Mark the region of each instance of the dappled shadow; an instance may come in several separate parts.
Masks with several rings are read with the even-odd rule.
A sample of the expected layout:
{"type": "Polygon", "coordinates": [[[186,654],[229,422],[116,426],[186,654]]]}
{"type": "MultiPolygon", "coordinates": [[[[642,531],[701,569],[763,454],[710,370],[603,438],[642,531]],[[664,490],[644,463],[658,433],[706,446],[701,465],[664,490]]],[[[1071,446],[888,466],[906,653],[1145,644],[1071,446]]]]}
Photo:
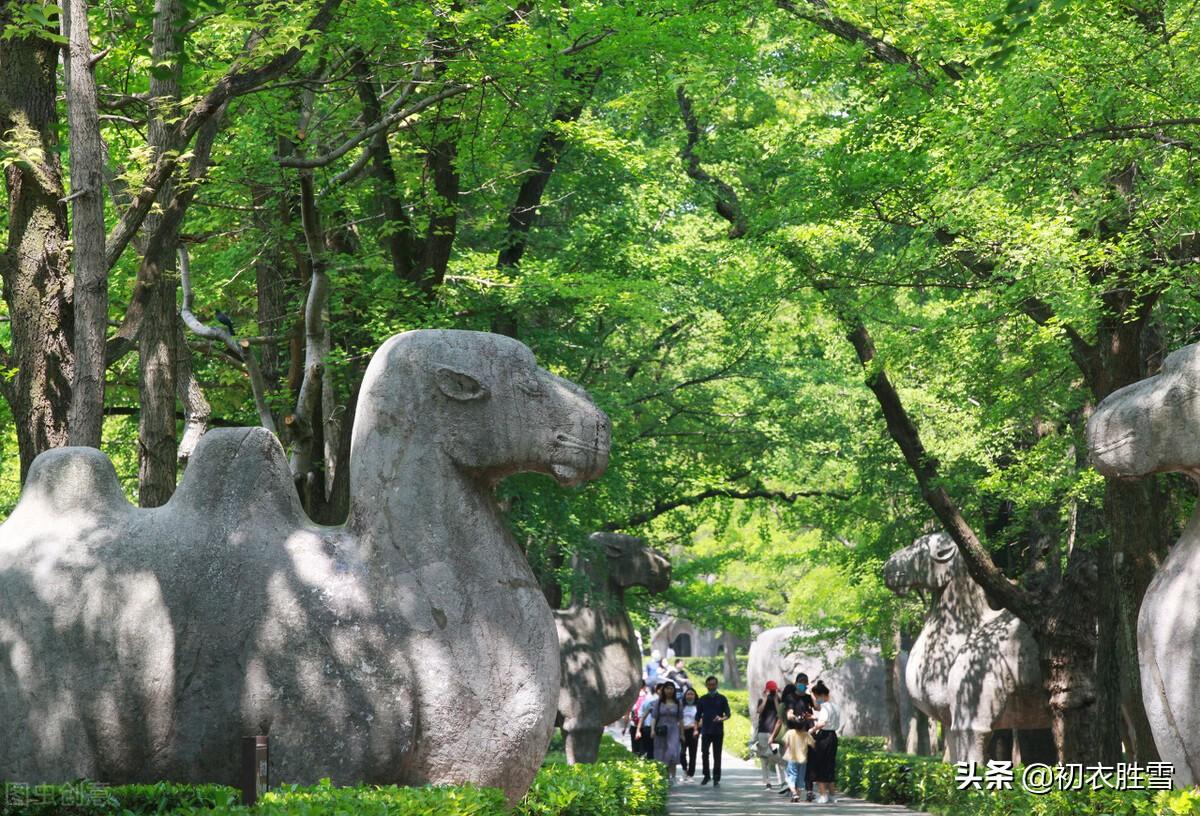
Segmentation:
{"type": "MultiPolygon", "coordinates": [[[[1012,754],[1012,735],[996,737],[993,732],[1015,729],[1042,730],[1050,726],[1049,703],[1040,672],[1038,648],[1028,627],[1008,611],[992,609],[981,587],[970,577],[954,542],[943,532],[919,538],[913,545],[893,555],[884,568],[885,583],[900,595],[914,589],[932,594],[923,629],[910,651],[905,681],[914,704],[943,724],[950,759],[982,761],[987,758],[1009,758],[1012,754]]],[[[1030,733],[1019,739],[1023,761],[1046,761],[1044,733],[1030,733]]]]}
{"type": "Polygon", "coordinates": [[[623,716],[635,702],[641,685],[641,667],[636,636],[624,604],[624,591],[631,586],[642,586],[657,594],[669,586],[670,564],[663,555],[645,547],[641,538],[609,533],[596,533],[588,540],[592,546],[573,558],[572,567],[585,576],[590,592],[583,592],[567,609],[555,611],[561,654],[562,686],[559,696],[558,710],[567,739],[567,753],[570,761],[595,762],[603,727],[623,716]]]}
{"type": "Polygon", "coordinates": [[[97,450],[70,448],[47,452],[36,460],[20,502],[0,532],[0,778],[45,783],[87,776],[104,781],[236,782],[240,737],[268,734],[274,781],[310,783],[329,776],[337,783],[478,783],[521,796],[536,772],[550,737],[558,688],[557,640],[552,614],[491,493],[502,477],[525,469],[549,474],[563,484],[579,484],[602,473],[608,454],[609,422],[578,388],[536,367],[529,349],[507,338],[464,332],[410,332],[388,340],[367,369],[349,464],[355,493],[346,527],[315,526],[302,512],[280,442],[263,428],[212,430],[202,438],[176,494],[160,509],[133,509],[122,496],[110,461],[97,450]]]}
{"type": "MultiPolygon", "coordinates": [[[[840,732],[847,736],[887,736],[889,732],[889,718],[886,687],[887,664],[877,650],[866,651],[849,657],[841,648],[830,647],[820,651],[816,648],[806,648],[798,652],[792,648],[792,642],[806,633],[798,627],[776,627],[760,634],[752,643],[747,661],[747,680],[749,692],[749,712],[752,719],[767,680],[774,680],[781,688],[787,683],[793,682],[799,671],[808,674],[811,686],[819,679],[824,680],[840,710],[843,724],[840,732]]],[[[907,694],[903,688],[896,688],[902,722],[907,720],[909,703],[907,694]]],[[[906,656],[900,655],[902,667],[906,656]]]]}

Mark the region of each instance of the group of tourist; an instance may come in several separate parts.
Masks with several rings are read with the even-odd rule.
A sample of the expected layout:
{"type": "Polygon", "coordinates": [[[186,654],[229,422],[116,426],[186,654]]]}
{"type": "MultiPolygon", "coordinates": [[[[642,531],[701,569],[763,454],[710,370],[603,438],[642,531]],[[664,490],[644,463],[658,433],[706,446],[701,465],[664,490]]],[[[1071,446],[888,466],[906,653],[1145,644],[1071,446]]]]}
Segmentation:
{"type": "MultiPolygon", "coordinates": [[[[732,715],[727,698],[718,692],[717,677],[707,676],[702,696],[691,684],[681,659],[670,666],[656,651],[646,667],[642,689],[628,716],[632,752],[667,765],[669,784],[676,785],[678,770],[682,768],[684,782],[695,778],[697,752],[702,758],[702,785],[720,786],[725,721],[732,715]]],[[[772,774],[777,782],[780,794],[791,794],[791,802],[833,803],[838,730],[841,726],[840,712],[824,682],[819,680],[810,688],[808,675],[801,673],[781,690],[775,681],[767,682],[756,710],[756,733],[752,745],[761,762],[764,789],[773,791],[772,774]]]]}
{"type": "Polygon", "coordinates": [[[667,767],[669,783],[674,785],[677,780],[678,768],[682,767],[684,780],[691,781],[695,776],[697,753],[702,757],[702,784],[720,785],[724,726],[731,713],[728,701],[718,690],[717,677],[710,676],[705,679],[706,692],[702,695],[692,686],[681,659],[669,666],[656,650],[647,665],[642,688],[628,716],[632,750],[635,754],[664,763],[667,767]]]}
{"type": "Polygon", "coordinates": [[[833,803],[834,799],[838,730],[841,726],[840,710],[830,699],[830,689],[819,679],[809,692],[809,677],[800,672],[793,683],[787,683],[781,691],[775,681],[767,681],[756,711],[755,751],[761,762],[762,778],[765,790],[773,790],[772,774],[776,780],[782,795],[790,794],[793,802],[801,801],[803,790],[806,802],[833,803]]]}

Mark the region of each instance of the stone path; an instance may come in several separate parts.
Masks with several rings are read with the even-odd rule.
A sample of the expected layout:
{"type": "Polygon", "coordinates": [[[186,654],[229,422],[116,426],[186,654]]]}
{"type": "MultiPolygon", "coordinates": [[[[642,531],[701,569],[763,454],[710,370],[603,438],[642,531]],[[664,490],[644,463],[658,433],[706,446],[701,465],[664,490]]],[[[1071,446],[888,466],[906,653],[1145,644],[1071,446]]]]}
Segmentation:
{"type": "Polygon", "coordinates": [[[671,791],[668,812],[671,816],[775,816],[803,814],[836,816],[923,816],[916,812],[900,806],[879,805],[855,799],[838,797],[835,804],[791,803],[790,797],[779,795],[776,790],[766,791],[762,785],[760,771],[755,764],[724,754],[721,785],[718,789],[699,785],[699,775],[695,781],[677,784],[671,791]]]}
{"type": "MultiPolygon", "coordinates": [[[[929,816],[897,805],[881,805],[861,800],[837,796],[834,804],[790,803],[790,797],[778,794],[777,789],[768,791],[763,788],[760,771],[757,764],[725,753],[722,760],[722,775],[721,786],[715,789],[710,785],[700,786],[700,761],[697,759],[697,776],[694,781],[677,783],[671,790],[668,809],[668,816],[794,816],[799,813],[814,816],[929,816]]],[[[627,737],[622,737],[619,728],[610,725],[607,733],[627,748],[627,737]]]]}

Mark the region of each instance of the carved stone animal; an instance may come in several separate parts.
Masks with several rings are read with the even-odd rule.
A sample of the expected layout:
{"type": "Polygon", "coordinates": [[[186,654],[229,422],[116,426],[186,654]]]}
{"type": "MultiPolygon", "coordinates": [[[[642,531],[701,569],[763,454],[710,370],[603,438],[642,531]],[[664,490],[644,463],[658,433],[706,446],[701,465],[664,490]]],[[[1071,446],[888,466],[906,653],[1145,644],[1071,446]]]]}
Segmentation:
{"type": "MultiPolygon", "coordinates": [[[[983,761],[987,758],[989,733],[1006,729],[1042,730],[1050,726],[1049,698],[1043,684],[1037,644],[1027,626],[1009,612],[992,609],[982,588],[969,576],[955,542],[943,532],[917,538],[914,544],[894,554],[884,566],[885,584],[900,596],[913,589],[931,592],[932,602],[920,634],[910,650],[905,674],[907,690],[913,705],[943,725],[949,761],[983,761]]],[[[1024,762],[1047,759],[1047,734],[1022,734],[1021,754],[1024,762]]]]}
{"type": "Polygon", "coordinates": [[[473,783],[503,788],[511,801],[524,794],[542,760],[553,728],[559,672],[554,618],[493,497],[492,486],[511,473],[536,470],[572,486],[598,476],[608,463],[608,420],[582,390],[538,367],[528,347],[505,337],[474,332],[416,331],[390,338],[373,357],[362,384],[351,449],[351,511],[342,528],[313,525],[301,510],[280,443],[263,429],[212,430],[202,438],[175,496],[163,507],[139,510],[126,502],[109,459],[94,449],[66,448],[45,452],[33,462],[20,503],[0,528],[0,778],[52,783],[84,777],[117,783],[156,780],[235,783],[242,735],[269,734],[273,780],[311,784],[328,775],[337,783],[473,783]]]}
{"type": "Polygon", "coordinates": [[[595,533],[589,538],[592,545],[604,548],[601,557],[575,556],[573,568],[586,574],[594,593],[554,613],[558,629],[562,679],[557,703],[564,733],[568,764],[596,762],[603,728],[623,716],[636,701],[641,683],[641,665],[635,632],[623,602],[626,588],[643,585],[652,593],[665,592],[670,580],[670,564],[666,557],[645,547],[642,538],[610,533],[595,533]]]}
{"type": "MultiPolygon", "coordinates": [[[[747,660],[747,685],[749,692],[749,710],[753,717],[767,681],[774,680],[781,689],[802,671],[810,677],[810,685],[822,678],[830,688],[842,716],[841,733],[846,736],[887,736],[889,717],[886,687],[887,666],[879,652],[868,650],[857,656],[845,659],[839,649],[821,650],[815,647],[798,651],[791,647],[792,640],[805,632],[799,627],[785,626],[768,629],[758,635],[751,644],[747,660]]],[[[897,689],[902,722],[906,721],[908,702],[903,689],[897,689]]]]}
{"type": "MultiPolygon", "coordinates": [[[[1163,760],[1174,764],[1176,785],[1184,787],[1200,783],[1200,552],[1200,504],[1178,540],[1156,572],[1145,593],[1138,616],[1137,639],[1143,701],[1158,752],[1163,760]]],[[[1098,471],[1107,476],[1134,478],[1162,472],[1180,472],[1200,480],[1200,356],[1200,345],[1189,345],[1168,355],[1159,374],[1118,390],[1103,400],[1089,421],[1087,431],[1090,456],[1098,471]]]]}

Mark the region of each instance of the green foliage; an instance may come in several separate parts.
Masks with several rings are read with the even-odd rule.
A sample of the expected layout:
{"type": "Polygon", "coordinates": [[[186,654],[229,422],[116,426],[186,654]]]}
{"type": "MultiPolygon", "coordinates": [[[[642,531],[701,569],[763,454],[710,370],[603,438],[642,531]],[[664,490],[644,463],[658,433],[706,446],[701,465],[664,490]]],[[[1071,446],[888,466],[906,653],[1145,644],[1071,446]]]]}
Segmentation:
{"type": "Polygon", "coordinates": [[[1200,813],[1200,793],[1193,789],[1174,791],[1120,791],[1115,789],[1055,791],[1041,796],[1024,791],[1019,784],[1019,768],[1013,791],[957,790],[954,767],[934,758],[885,753],[864,740],[839,739],[837,786],[845,794],[875,802],[901,805],[942,816],[1075,816],[1082,814],[1117,816],[1169,816],[1200,813]]]}
{"type": "MultiPolygon", "coordinates": [[[[697,689],[699,693],[703,693],[703,687],[704,679],[709,676],[715,676],[724,686],[725,682],[724,671],[724,655],[716,655],[709,657],[689,657],[683,658],[686,671],[692,683],[697,689]]],[[[739,679],[746,677],[747,657],[746,652],[740,652],[735,655],[735,662],[739,679]]]]}
{"type": "Polygon", "coordinates": [[[527,797],[515,810],[519,816],[648,816],[659,816],[666,813],[667,783],[663,767],[657,763],[636,761],[602,762],[593,765],[548,765],[540,771],[527,797]]]}
{"type": "Polygon", "coordinates": [[[410,816],[500,816],[511,812],[519,816],[662,816],[666,813],[667,781],[661,765],[636,759],[609,738],[601,750],[601,762],[591,765],[547,764],[540,770],[527,796],[510,812],[501,791],[464,786],[448,787],[335,787],[326,781],[313,787],[285,786],[267,792],[253,809],[238,805],[239,791],[219,785],[181,785],[166,783],[88,789],[97,792],[82,798],[76,786],[40,786],[31,792],[41,804],[22,804],[19,799],[10,797],[7,804],[0,804],[0,816],[80,816],[162,814],[221,816],[336,816],[349,813],[377,816],[400,813],[410,816]]]}
{"type": "Polygon", "coordinates": [[[726,690],[721,691],[728,699],[731,711],[731,718],[724,723],[724,746],[725,750],[744,759],[750,758],[752,752],[749,745],[754,736],[754,724],[750,718],[749,705],[749,693],[745,690],[726,690]]]}

